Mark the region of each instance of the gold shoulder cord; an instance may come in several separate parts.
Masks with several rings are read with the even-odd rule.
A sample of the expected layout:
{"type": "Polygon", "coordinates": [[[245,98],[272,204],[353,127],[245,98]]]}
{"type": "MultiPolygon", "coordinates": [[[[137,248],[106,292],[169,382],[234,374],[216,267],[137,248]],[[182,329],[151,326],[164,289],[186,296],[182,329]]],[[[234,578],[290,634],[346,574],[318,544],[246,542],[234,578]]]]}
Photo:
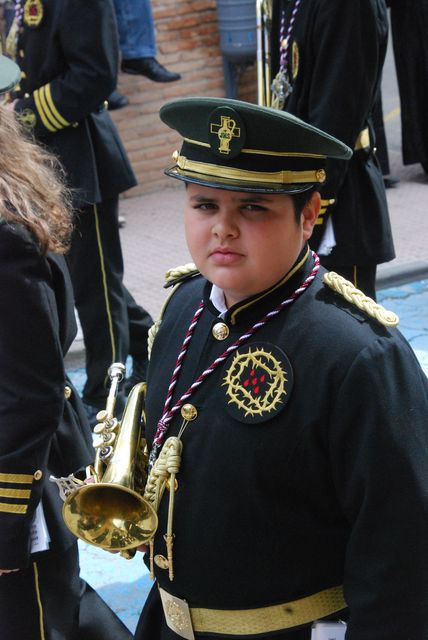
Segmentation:
{"type": "Polygon", "coordinates": [[[341,295],[349,302],[375,319],[381,324],[388,327],[396,327],[399,323],[399,317],[393,312],[386,309],[381,305],[377,303],[358,289],[350,282],[335,272],[332,271],[325,274],[322,281],[335,291],[341,295]]]}
{"type": "MultiPolygon", "coordinates": [[[[153,343],[161,324],[165,310],[171,298],[182,282],[177,282],[163,304],[160,314],[158,318],[149,330],[148,335],[148,357],[150,358],[153,343]]],[[[194,263],[187,263],[187,264],[168,270],[165,275],[166,283],[171,284],[187,275],[198,272],[194,263]]]]}
{"type": "Polygon", "coordinates": [[[166,272],[165,278],[167,283],[172,283],[176,280],[192,273],[196,273],[198,271],[196,265],[193,263],[187,263],[187,264],[171,269],[166,272]]]}

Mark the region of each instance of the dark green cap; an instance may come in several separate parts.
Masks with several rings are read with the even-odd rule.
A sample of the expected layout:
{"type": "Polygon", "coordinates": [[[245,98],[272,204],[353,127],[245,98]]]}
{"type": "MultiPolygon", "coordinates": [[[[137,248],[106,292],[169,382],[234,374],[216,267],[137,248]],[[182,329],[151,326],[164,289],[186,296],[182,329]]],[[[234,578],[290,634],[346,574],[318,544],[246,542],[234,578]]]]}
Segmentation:
{"type": "Polygon", "coordinates": [[[326,158],[346,160],[352,156],[352,150],[335,138],[291,115],[279,110],[226,98],[190,97],[167,102],[160,110],[160,116],[163,122],[180,133],[184,139],[181,151],[173,153],[173,164],[164,172],[169,176],[185,181],[229,190],[271,193],[296,193],[305,191],[316,185],[320,186],[326,179],[325,166],[326,158]]]}
{"type": "Polygon", "coordinates": [[[20,77],[20,70],[18,66],[13,61],[6,57],[0,54],[0,94],[5,93],[11,90],[19,83],[20,77]]]}

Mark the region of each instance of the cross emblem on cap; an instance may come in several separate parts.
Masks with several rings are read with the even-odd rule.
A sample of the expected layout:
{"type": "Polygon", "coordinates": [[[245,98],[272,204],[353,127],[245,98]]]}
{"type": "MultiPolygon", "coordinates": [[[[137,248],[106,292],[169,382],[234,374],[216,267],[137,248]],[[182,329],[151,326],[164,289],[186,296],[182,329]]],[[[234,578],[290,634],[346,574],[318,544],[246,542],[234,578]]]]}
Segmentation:
{"type": "Polygon", "coordinates": [[[219,148],[220,153],[229,154],[230,152],[230,143],[233,138],[239,138],[241,134],[240,128],[237,126],[236,121],[228,116],[221,116],[221,124],[210,123],[210,132],[217,135],[220,143],[219,148]]]}

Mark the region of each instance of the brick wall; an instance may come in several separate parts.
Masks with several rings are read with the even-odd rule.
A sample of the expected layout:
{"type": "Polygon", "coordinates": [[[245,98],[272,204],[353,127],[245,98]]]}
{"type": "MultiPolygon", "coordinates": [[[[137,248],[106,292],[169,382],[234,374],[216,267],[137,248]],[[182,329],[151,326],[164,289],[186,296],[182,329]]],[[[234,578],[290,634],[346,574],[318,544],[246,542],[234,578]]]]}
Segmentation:
{"type": "MultiPolygon", "coordinates": [[[[118,88],[131,100],[128,107],[112,112],[112,116],[118,127],[138,179],[138,186],[126,193],[125,197],[156,191],[171,186],[171,180],[163,175],[163,169],[170,163],[171,154],[179,145],[179,137],[161,122],[158,115],[159,107],[169,99],[193,95],[225,96],[223,68],[223,60],[219,46],[219,35],[215,0],[152,0],[157,36],[158,60],[169,69],[181,73],[181,81],[163,84],[153,82],[142,76],[120,74],[118,88]]],[[[252,102],[256,101],[256,72],[254,64],[237,70],[237,82],[238,98],[252,102]]]]}

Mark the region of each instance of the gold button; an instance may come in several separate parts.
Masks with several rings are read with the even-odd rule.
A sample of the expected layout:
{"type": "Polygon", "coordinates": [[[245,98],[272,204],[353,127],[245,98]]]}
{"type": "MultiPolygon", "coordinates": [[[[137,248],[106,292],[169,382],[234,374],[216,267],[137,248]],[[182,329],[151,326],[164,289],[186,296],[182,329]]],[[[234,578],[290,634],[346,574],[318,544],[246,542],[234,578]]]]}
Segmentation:
{"type": "Polygon", "coordinates": [[[320,182],[324,182],[326,178],[326,173],[324,169],[320,169],[315,172],[316,177],[316,181],[322,183],[320,182]]]}
{"type": "Polygon", "coordinates": [[[72,394],[72,390],[67,384],[64,389],[64,395],[65,399],[70,399],[70,398],[72,394]]]}
{"type": "MultiPolygon", "coordinates": [[[[171,486],[170,479],[169,477],[166,481],[166,487],[169,492],[171,488],[171,486]]],[[[177,478],[175,478],[174,483],[174,491],[176,492],[178,489],[178,482],[177,478]]]]}
{"type": "Polygon", "coordinates": [[[33,476],[36,481],[37,481],[41,479],[43,475],[43,472],[41,470],[37,470],[34,474],[33,476]]]}
{"type": "Polygon", "coordinates": [[[215,339],[221,341],[221,340],[225,340],[229,335],[229,330],[228,326],[224,323],[219,322],[215,324],[212,329],[212,334],[215,339]]]}
{"type": "Polygon", "coordinates": [[[154,561],[157,566],[162,569],[167,569],[169,568],[169,564],[168,559],[163,556],[163,555],[158,554],[154,556],[154,561]]]}
{"type": "Polygon", "coordinates": [[[196,407],[189,403],[182,406],[181,411],[181,415],[184,419],[188,421],[192,421],[195,420],[198,414],[196,407]]]}
{"type": "Polygon", "coordinates": [[[21,71],[21,79],[25,79],[27,78],[27,74],[23,71],[21,71]]]}
{"type": "Polygon", "coordinates": [[[19,56],[20,58],[24,58],[24,52],[21,48],[19,51],[19,56]]]}

